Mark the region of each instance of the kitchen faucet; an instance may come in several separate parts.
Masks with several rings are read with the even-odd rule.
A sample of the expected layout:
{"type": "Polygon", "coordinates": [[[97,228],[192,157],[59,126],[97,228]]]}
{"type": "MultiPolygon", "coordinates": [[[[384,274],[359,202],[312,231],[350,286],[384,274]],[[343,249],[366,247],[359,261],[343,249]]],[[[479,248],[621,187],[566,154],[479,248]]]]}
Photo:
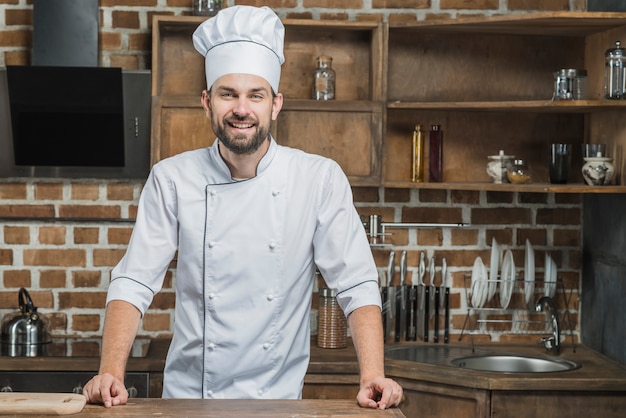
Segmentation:
{"type": "Polygon", "coordinates": [[[551,353],[557,355],[560,353],[560,327],[556,307],[553,299],[547,296],[544,296],[537,301],[536,306],[536,311],[540,312],[544,310],[544,306],[546,306],[550,315],[553,334],[551,337],[544,337],[538,342],[542,342],[547,350],[551,353]]]}

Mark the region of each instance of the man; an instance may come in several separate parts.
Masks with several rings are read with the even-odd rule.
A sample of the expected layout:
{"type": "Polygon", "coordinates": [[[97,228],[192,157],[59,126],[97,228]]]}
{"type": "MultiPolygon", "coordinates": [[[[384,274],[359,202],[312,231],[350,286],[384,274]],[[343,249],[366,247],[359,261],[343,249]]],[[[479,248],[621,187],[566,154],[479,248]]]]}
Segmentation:
{"type": "Polygon", "coordinates": [[[112,272],[103,336],[103,350],[99,374],[86,384],[83,392],[90,402],[102,402],[107,407],[126,403],[128,395],[123,383],[126,361],[141,317],[160,288],[170,261],[178,250],[174,334],[164,370],[164,398],[224,398],[299,399],[309,359],[309,317],[315,269],[319,269],[330,287],[337,291],[337,300],[347,315],[360,366],[361,381],[357,399],[360,406],[382,409],[400,404],[402,387],[384,376],[384,355],[377,273],[361,221],[354,208],[348,181],[338,165],[331,160],[278,145],[269,133],[271,120],[276,120],[284,100],[278,89],[283,53],[284,26],[269,7],[234,6],[223,10],[198,27],[193,37],[195,48],[205,56],[208,91],[202,91],[202,104],[218,139],[212,147],[188,152],[161,161],[153,167],[140,198],[136,224],[126,254],[112,272]]]}

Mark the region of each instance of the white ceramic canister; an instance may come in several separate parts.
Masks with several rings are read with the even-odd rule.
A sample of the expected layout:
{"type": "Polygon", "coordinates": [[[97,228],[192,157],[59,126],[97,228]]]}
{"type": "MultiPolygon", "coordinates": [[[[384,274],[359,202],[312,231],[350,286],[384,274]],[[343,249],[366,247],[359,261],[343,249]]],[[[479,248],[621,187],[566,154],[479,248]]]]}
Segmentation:
{"type": "Polygon", "coordinates": [[[507,165],[514,160],[515,157],[512,155],[505,155],[503,150],[500,150],[498,155],[494,155],[488,156],[489,161],[487,165],[486,170],[487,174],[491,177],[494,183],[499,184],[508,182],[507,173],[507,165]]]}
{"type": "Polygon", "coordinates": [[[598,186],[610,184],[614,174],[614,167],[612,163],[613,159],[606,157],[588,157],[584,159],[585,163],[582,168],[582,174],[585,181],[589,186],[598,186]]]}

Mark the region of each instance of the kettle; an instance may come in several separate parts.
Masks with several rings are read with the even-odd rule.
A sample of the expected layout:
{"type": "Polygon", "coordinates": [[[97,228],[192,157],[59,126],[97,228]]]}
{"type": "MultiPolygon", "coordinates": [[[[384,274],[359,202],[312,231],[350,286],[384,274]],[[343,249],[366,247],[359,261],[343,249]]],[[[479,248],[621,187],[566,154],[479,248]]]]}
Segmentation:
{"type": "Polygon", "coordinates": [[[2,355],[13,357],[34,357],[43,355],[46,344],[51,342],[48,319],[38,313],[26,288],[21,288],[18,295],[19,311],[9,314],[4,317],[0,326],[1,330],[0,344],[2,355]]]}

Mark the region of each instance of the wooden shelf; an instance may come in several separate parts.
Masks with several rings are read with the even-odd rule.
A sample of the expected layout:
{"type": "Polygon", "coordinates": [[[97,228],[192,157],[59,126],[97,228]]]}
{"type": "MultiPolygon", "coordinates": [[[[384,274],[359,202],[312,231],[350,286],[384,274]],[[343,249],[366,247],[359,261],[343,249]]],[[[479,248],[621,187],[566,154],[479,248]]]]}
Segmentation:
{"type": "Polygon", "coordinates": [[[416,183],[408,181],[404,182],[395,182],[384,181],[383,186],[389,188],[407,188],[430,189],[463,190],[506,192],[535,193],[626,193],[626,186],[611,185],[592,187],[582,183],[568,184],[533,183],[525,184],[499,184],[484,182],[466,182],[416,183]]]}
{"type": "Polygon", "coordinates": [[[387,104],[387,109],[408,109],[431,110],[455,110],[470,111],[474,110],[479,111],[483,110],[488,111],[525,112],[529,111],[543,113],[584,113],[597,112],[611,110],[626,110],[626,101],[616,100],[564,100],[560,101],[548,100],[538,100],[534,101],[478,101],[456,102],[391,102],[387,104]]]}

